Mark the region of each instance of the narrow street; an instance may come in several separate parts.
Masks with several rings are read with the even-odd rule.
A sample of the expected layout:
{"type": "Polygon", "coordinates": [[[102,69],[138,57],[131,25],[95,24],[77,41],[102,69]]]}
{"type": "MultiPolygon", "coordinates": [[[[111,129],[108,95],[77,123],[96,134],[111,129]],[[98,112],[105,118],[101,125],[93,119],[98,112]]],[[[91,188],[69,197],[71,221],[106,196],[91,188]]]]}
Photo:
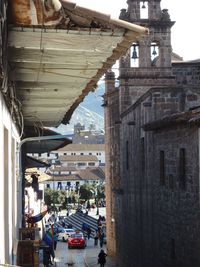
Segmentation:
{"type": "MultiPolygon", "coordinates": [[[[96,259],[96,265],[97,263],[97,256],[100,251],[100,247],[98,246],[94,247],[94,241],[95,240],[91,239],[87,242],[87,247],[84,249],[72,249],[68,250],[67,243],[65,242],[58,242],[57,244],[57,248],[55,252],[56,257],[55,258],[55,266],[60,267],[68,266],[79,267],[86,267],[90,266],[87,263],[89,258],[93,257],[92,258],[96,259]]],[[[106,246],[104,245],[103,249],[106,251],[106,246]]]]}
{"type": "Polygon", "coordinates": [[[55,264],[57,267],[70,266],[82,267],[86,266],[84,262],[85,254],[85,250],[88,248],[82,249],[72,249],[68,250],[68,248],[66,242],[58,242],[57,244],[57,248],[55,252],[56,256],[55,260],[55,264]]]}
{"type": "MultiPolygon", "coordinates": [[[[55,266],[58,267],[65,267],[69,266],[78,267],[85,267],[96,266],[97,264],[97,256],[101,249],[98,243],[98,246],[94,246],[94,239],[92,238],[88,240],[87,241],[87,245],[85,249],[68,249],[67,243],[65,242],[58,241],[57,244],[57,248],[55,252],[55,266]]],[[[89,215],[97,219],[99,216],[95,214],[97,213],[97,209],[95,208],[96,209],[92,209],[89,211],[89,215]]],[[[106,215],[106,211],[105,207],[103,208],[99,207],[99,213],[102,217],[106,215]]],[[[103,248],[106,252],[106,246],[104,243],[103,248]]]]}

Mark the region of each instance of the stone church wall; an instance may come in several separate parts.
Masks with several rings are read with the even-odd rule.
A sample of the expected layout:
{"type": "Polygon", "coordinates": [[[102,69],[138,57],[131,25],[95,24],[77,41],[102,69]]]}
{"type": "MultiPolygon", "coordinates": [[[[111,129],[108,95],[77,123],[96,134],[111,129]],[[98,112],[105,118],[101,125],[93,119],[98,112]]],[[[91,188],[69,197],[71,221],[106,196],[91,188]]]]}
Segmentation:
{"type": "Polygon", "coordinates": [[[187,85],[198,86],[200,85],[200,65],[198,61],[198,60],[195,62],[191,63],[187,62],[175,63],[173,65],[172,71],[173,69],[173,74],[175,75],[177,84],[187,85]]]}
{"type": "Polygon", "coordinates": [[[154,223],[157,242],[156,253],[158,256],[158,264],[155,266],[199,266],[200,262],[199,254],[200,238],[199,234],[200,229],[199,190],[199,132],[197,127],[185,126],[180,127],[181,126],[162,130],[155,132],[153,136],[154,148],[154,155],[153,153],[154,165],[158,167],[154,169],[153,191],[154,213],[154,223]],[[182,187],[180,181],[180,150],[185,149],[185,177],[186,183],[185,188],[182,187]],[[163,151],[165,158],[165,172],[164,183],[161,184],[160,179],[160,151],[163,151]]]}
{"type": "Polygon", "coordinates": [[[122,216],[121,227],[124,231],[124,235],[120,235],[117,242],[121,243],[120,250],[120,258],[124,262],[118,266],[187,266],[193,257],[193,263],[198,264],[197,256],[198,248],[200,244],[199,239],[193,239],[199,229],[199,215],[198,208],[199,204],[198,193],[198,130],[194,128],[174,129],[156,133],[143,131],[142,126],[146,123],[156,120],[168,115],[184,111],[200,103],[200,93],[198,89],[189,89],[181,87],[176,87],[172,88],[155,88],[150,90],[145,94],[132,106],[127,111],[122,114],[121,135],[121,178],[124,192],[123,196],[121,216],[122,216]],[[187,153],[188,185],[186,191],[182,192],[177,186],[177,154],[179,150],[183,145],[187,153]],[[158,162],[158,154],[162,145],[167,154],[168,162],[166,173],[167,184],[164,188],[159,186],[159,174],[160,162],[158,162]],[[190,250],[186,248],[187,240],[191,246],[190,250]],[[196,101],[191,101],[191,91],[196,101]],[[174,190],[168,187],[173,185],[174,190]],[[182,259],[185,254],[185,260],[182,259]],[[187,251],[186,255],[183,251],[187,251]],[[173,265],[175,261],[177,265],[173,265]]]}

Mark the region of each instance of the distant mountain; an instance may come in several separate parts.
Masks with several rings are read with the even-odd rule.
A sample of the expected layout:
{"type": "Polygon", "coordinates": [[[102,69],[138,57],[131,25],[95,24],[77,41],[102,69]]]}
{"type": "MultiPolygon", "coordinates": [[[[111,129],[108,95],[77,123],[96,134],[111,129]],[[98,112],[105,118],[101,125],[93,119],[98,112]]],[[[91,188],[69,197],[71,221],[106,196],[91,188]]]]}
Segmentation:
{"type": "Polygon", "coordinates": [[[95,129],[98,131],[104,130],[104,110],[102,106],[103,102],[103,100],[102,96],[104,95],[105,89],[105,84],[101,83],[95,91],[90,93],[86,96],[84,100],[74,112],[70,121],[70,124],[66,125],[61,124],[58,128],[53,128],[53,130],[62,134],[72,134],[74,130],[74,125],[78,123],[80,123],[85,126],[87,130],[91,124],[95,125],[95,129]]]}
{"type": "Polygon", "coordinates": [[[103,96],[105,92],[105,83],[103,82],[99,84],[97,89],[93,92],[89,93],[87,97],[86,96],[84,100],[81,104],[81,106],[85,107],[85,108],[98,114],[99,115],[104,116],[104,108],[102,107],[103,101],[103,96]]]}

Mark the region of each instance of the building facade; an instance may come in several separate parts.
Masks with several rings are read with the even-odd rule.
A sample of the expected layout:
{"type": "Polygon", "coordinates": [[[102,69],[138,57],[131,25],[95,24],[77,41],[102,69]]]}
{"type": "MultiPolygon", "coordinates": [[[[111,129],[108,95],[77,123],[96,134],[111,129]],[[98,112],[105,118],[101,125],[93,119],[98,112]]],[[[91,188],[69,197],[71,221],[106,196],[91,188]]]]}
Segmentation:
{"type": "Polygon", "coordinates": [[[12,95],[13,91],[12,86],[8,84],[7,57],[7,20],[6,16],[7,8],[7,1],[2,0],[0,6],[0,12],[1,16],[0,21],[0,152],[1,150],[0,157],[1,164],[0,171],[0,222],[2,231],[1,232],[0,264],[11,263],[11,262],[16,263],[18,232],[21,220],[20,214],[21,200],[21,192],[19,186],[20,182],[17,170],[19,170],[19,152],[18,148],[20,135],[13,119],[17,111],[15,99],[9,102],[9,95],[12,95]]]}
{"type": "Polygon", "coordinates": [[[200,260],[198,256],[200,241],[197,233],[200,225],[199,200],[199,139],[198,108],[200,104],[200,78],[199,71],[200,65],[199,61],[187,62],[181,62],[180,57],[173,55],[171,44],[171,27],[175,24],[171,20],[167,10],[160,10],[160,0],[151,0],[145,1],[129,0],[127,10],[122,10],[120,18],[149,28],[149,35],[132,45],[126,56],[120,60],[119,87],[115,87],[115,74],[111,72],[106,75],[106,93],[104,98],[106,134],[106,156],[107,168],[106,172],[107,194],[107,207],[110,220],[108,222],[108,252],[117,255],[117,267],[152,266],[198,266],[200,260]],[[143,9],[146,9],[146,18],[142,17],[143,9]],[[172,58],[177,60],[180,62],[172,62],[172,58]]]}
{"type": "MultiPolygon", "coordinates": [[[[114,20],[101,13],[81,7],[70,1],[51,0],[42,5],[40,0],[32,1],[15,1],[1,0],[0,5],[0,141],[1,153],[0,157],[2,165],[0,169],[0,213],[1,217],[0,221],[2,230],[1,241],[0,264],[34,265],[38,263],[38,249],[34,247],[34,243],[30,240],[28,248],[26,245],[28,240],[22,240],[22,235],[19,235],[19,231],[26,226],[25,206],[26,202],[25,191],[25,185],[26,158],[27,154],[42,153],[55,150],[65,144],[69,143],[66,136],[53,135],[46,128],[51,127],[58,127],[61,122],[65,124],[69,123],[72,114],[88,93],[96,88],[97,83],[102,76],[120,56],[124,54],[130,43],[143,34],[147,34],[147,29],[118,20],[114,20]],[[93,64],[93,71],[85,72],[85,65],[93,64]],[[55,72],[48,72],[53,65],[55,72]],[[57,33],[56,40],[60,38],[61,42],[54,41],[57,33]],[[97,49],[93,50],[94,43],[97,49]],[[77,67],[71,69],[72,65],[77,67]],[[77,53],[78,50],[83,52],[77,53]],[[93,32],[94,34],[87,34],[93,32]]],[[[40,240],[35,240],[38,247],[40,240]]]]}
{"type": "Polygon", "coordinates": [[[64,160],[65,157],[69,159],[76,156],[78,157],[78,155],[80,160],[81,156],[85,159],[83,160],[86,161],[87,157],[91,157],[95,163],[96,166],[96,164],[101,165],[105,165],[105,145],[103,144],[69,144],[57,150],[49,152],[50,153],[43,153],[39,154],[37,153],[33,153],[32,156],[41,159],[49,161],[51,164],[52,160],[57,161],[61,156],[64,160]]]}

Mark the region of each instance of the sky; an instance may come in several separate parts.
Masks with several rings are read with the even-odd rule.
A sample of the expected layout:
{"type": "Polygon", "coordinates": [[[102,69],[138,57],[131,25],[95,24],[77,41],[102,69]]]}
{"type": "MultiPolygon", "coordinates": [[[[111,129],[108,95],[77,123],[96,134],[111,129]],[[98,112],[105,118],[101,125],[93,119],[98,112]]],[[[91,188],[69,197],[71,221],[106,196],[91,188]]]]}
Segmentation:
{"type": "MultiPolygon", "coordinates": [[[[200,26],[200,0],[192,0],[188,1],[184,0],[161,0],[161,9],[168,9],[170,16],[172,21],[176,21],[175,25],[171,28],[172,35],[171,39],[173,52],[178,54],[186,60],[200,59],[200,31],[198,27],[200,26]]],[[[127,8],[126,0],[72,0],[79,5],[99,11],[104,13],[109,14],[113,17],[118,18],[121,8],[127,8]]]]}

